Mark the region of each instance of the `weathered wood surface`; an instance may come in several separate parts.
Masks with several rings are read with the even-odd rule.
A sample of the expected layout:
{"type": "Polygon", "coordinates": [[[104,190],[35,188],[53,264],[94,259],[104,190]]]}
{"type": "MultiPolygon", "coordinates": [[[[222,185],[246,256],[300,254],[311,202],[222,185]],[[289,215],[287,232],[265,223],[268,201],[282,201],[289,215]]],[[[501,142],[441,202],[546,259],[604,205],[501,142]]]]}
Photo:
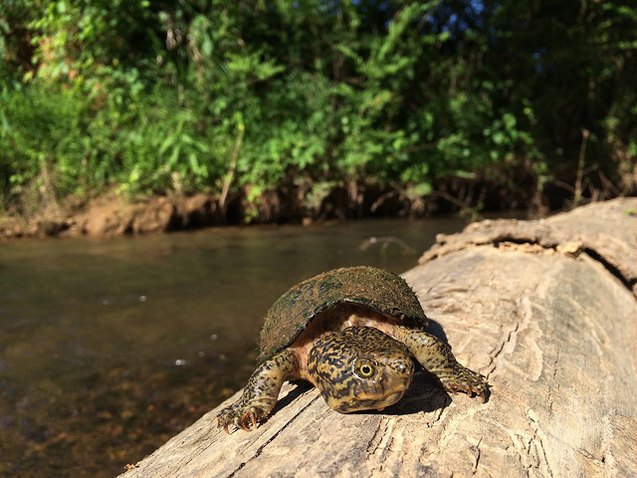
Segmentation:
{"type": "MultiPolygon", "coordinates": [[[[637,199],[623,199],[591,206],[544,221],[532,240],[514,236],[478,240],[464,238],[493,225],[472,226],[466,234],[440,238],[439,244],[420,260],[424,263],[403,275],[418,294],[428,315],[440,325],[460,361],[488,376],[493,391],[487,404],[460,394],[450,398],[419,374],[407,395],[400,403],[382,413],[339,414],[329,409],[315,390],[300,389],[286,384],[272,419],[255,431],[227,434],[215,428],[215,408],[126,473],[122,477],[184,477],[338,476],[405,477],[428,476],[561,477],[636,476],[637,470],[637,301],[633,293],[637,245],[637,218],[629,212],[637,209],[637,199]]],[[[499,227],[530,228],[534,222],[508,222],[499,227]]]]}
{"type": "Polygon", "coordinates": [[[501,220],[488,220],[471,224],[462,233],[445,236],[439,235],[435,246],[425,252],[420,262],[425,263],[435,258],[475,245],[499,245],[503,243],[524,244],[531,253],[533,246],[539,249],[556,249],[560,252],[576,254],[583,251],[599,260],[612,270],[626,284],[637,294],[637,249],[636,245],[637,225],[637,212],[634,199],[619,199],[580,207],[566,214],[559,214],[549,218],[535,221],[501,220]]]}

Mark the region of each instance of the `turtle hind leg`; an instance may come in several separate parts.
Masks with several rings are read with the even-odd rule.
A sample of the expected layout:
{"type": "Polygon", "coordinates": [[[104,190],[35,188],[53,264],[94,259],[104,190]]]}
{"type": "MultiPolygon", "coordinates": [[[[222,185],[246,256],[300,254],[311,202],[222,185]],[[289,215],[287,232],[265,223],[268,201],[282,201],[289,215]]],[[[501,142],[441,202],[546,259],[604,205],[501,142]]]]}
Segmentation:
{"type": "Polygon", "coordinates": [[[485,403],[489,397],[489,387],[485,377],[461,365],[454,356],[448,344],[440,340],[436,337],[426,332],[405,327],[398,327],[398,339],[404,343],[415,358],[428,372],[436,376],[446,390],[453,393],[462,392],[472,395],[480,396],[485,403]]]}
{"type": "Polygon", "coordinates": [[[297,376],[298,363],[293,350],[286,349],[260,365],[251,376],[240,398],[231,405],[221,410],[217,417],[217,427],[223,428],[228,432],[230,426],[236,426],[244,430],[249,431],[255,428],[267,418],[275,405],[281,388],[285,381],[297,376]]]}

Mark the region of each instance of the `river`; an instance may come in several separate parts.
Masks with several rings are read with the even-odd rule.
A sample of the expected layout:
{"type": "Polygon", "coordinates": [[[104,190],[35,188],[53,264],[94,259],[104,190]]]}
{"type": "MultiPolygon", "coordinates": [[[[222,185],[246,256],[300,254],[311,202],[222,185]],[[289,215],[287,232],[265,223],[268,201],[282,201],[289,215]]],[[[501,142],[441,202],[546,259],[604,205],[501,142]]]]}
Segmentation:
{"type": "Polygon", "coordinates": [[[124,470],[124,465],[138,461],[244,384],[253,368],[257,350],[257,337],[265,311],[280,294],[299,280],[334,267],[363,264],[380,266],[399,273],[415,265],[419,254],[432,244],[436,234],[459,231],[466,222],[456,218],[418,220],[381,220],[302,226],[279,226],[215,228],[192,232],[110,239],[21,240],[0,242],[0,476],[32,477],[111,477],[124,470]],[[401,241],[369,243],[361,248],[370,237],[392,237],[401,241]]]}

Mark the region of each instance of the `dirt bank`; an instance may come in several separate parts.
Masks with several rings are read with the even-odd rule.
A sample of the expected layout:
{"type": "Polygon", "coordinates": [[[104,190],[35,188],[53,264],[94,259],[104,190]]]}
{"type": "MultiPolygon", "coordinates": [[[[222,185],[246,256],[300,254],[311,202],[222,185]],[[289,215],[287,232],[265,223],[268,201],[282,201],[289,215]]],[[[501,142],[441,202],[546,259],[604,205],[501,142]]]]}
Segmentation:
{"type": "Polygon", "coordinates": [[[67,206],[43,212],[28,219],[12,216],[0,219],[0,237],[59,236],[113,236],[170,231],[176,229],[201,226],[220,222],[217,204],[211,197],[202,194],[189,197],[170,197],[157,196],[135,202],[131,202],[120,196],[113,194],[109,194],[90,201],[80,206],[67,206]]]}
{"type": "MultiPolygon", "coordinates": [[[[210,193],[157,195],[133,200],[124,195],[109,192],[85,201],[70,198],[62,201],[53,200],[54,194],[41,194],[25,212],[13,212],[0,217],[0,238],[55,236],[65,237],[82,236],[103,237],[163,232],[228,224],[271,223],[295,222],[300,223],[334,219],[341,220],[368,217],[419,217],[463,211],[475,215],[476,211],[498,212],[516,209],[527,209],[529,217],[541,217],[554,211],[573,207],[572,194],[563,188],[544,186],[542,194],[538,192],[534,177],[528,174],[520,174],[518,188],[504,189],[494,182],[456,178],[448,178],[437,185],[433,192],[424,197],[413,194],[407,189],[381,187],[372,180],[364,181],[349,180],[338,185],[326,184],[324,189],[313,184],[296,184],[292,178],[287,185],[275,191],[255,192],[244,186],[221,201],[218,196],[210,193]]],[[[637,165],[634,174],[621,190],[592,189],[584,202],[606,199],[620,195],[637,195],[637,165]]]]}
{"type": "MultiPolygon", "coordinates": [[[[103,237],[162,232],[229,224],[297,222],[302,223],[333,219],[342,220],[374,216],[404,216],[417,217],[468,209],[482,202],[485,196],[484,187],[462,185],[454,190],[443,190],[425,199],[396,191],[388,191],[373,185],[362,186],[353,182],[345,186],[328,189],[322,194],[316,195],[307,188],[297,187],[284,188],[278,191],[265,191],[250,201],[251,193],[248,187],[222,201],[215,195],[208,194],[153,196],[134,200],[112,192],[81,203],[71,199],[53,203],[49,200],[30,208],[31,214],[11,214],[0,218],[0,237],[77,236],[103,237]]],[[[524,204],[523,200],[498,199],[488,205],[495,210],[503,210],[524,204]]]]}

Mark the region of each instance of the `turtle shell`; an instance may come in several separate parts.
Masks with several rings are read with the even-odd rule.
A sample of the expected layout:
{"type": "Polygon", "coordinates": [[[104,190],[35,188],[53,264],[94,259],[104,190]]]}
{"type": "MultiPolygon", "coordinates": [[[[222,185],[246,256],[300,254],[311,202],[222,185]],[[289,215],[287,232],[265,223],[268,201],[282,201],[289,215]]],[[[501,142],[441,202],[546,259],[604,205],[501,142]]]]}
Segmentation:
{"type": "Polygon", "coordinates": [[[284,293],[272,306],[267,313],[260,337],[260,355],[257,363],[262,363],[294,342],[297,338],[318,314],[341,304],[356,304],[393,318],[399,323],[413,327],[426,327],[427,318],[414,292],[404,279],[397,275],[381,269],[365,266],[357,266],[337,269],[322,273],[297,284],[284,293]]]}

